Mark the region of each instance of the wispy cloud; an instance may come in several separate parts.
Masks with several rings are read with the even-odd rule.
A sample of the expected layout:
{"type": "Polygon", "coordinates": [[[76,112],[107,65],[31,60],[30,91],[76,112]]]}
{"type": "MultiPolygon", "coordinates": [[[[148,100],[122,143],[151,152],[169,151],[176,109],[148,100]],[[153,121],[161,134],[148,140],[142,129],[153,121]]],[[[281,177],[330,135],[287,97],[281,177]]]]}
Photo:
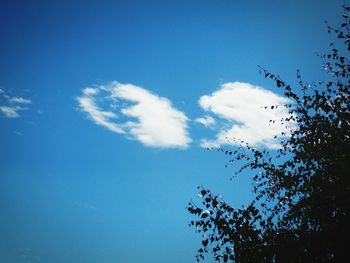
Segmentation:
{"type": "Polygon", "coordinates": [[[19,118],[20,116],[19,112],[24,111],[29,109],[27,106],[33,102],[29,99],[28,99],[21,97],[15,96],[11,96],[8,94],[2,89],[0,89],[0,111],[5,118],[19,118]]]}
{"type": "Polygon", "coordinates": [[[112,82],[108,84],[95,87],[88,87],[83,90],[83,94],[77,98],[81,110],[85,111],[96,124],[104,127],[116,133],[123,134],[128,138],[139,141],[146,146],[164,148],[186,148],[192,142],[187,132],[188,124],[187,126],[188,119],[186,115],[182,112],[173,107],[171,101],[166,98],[157,95],[143,88],[130,84],[123,84],[116,82],[112,82]]]}
{"type": "Polygon", "coordinates": [[[16,248],[14,249],[16,262],[17,261],[24,262],[38,262],[42,261],[42,258],[34,253],[36,252],[32,249],[28,247],[23,247],[25,248],[16,248]]]}
{"type": "Polygon", "coordinates": [[[83,91],[83,96],[77,98],[80,108],[84,111],[89,114],[90,118],[97,124],[101,126],[103,126],[114,132],[119,133],[124,133],[123,129],[121,128],[115,123],[112,120],[116,118],[116,114],[110,111],[104,111],[97,106],[95,96],[101,91],[97,88],[85,88],[83,91]]]}
{"type": "Polygon", "coordinates": [[[216,122],[214,118],[210,116],[206,115],[202,117],[200,117],[195,119],[195,122],[199,123],[205,126],[206,127],[212,127],[214,126],[216,122]]]}
{"type": "Polygon", "coordinates": [[[8,101],[13,104],[17,104],[15,103],[22,104],[31,104],[31,100],[30,99],[26,99],[22,97],[13,97],[8,100],[8,101]]]}
{"type": "MultiPolygon", "coordinates": [[[[252,145],[273,148],[278,147],[278,143],[274,138],[275,135],[279,135],[283,132],[288,132],[285,126],[281,125],[280,120],[288,116],[288,111],[283,107],[279,107],[272,110],[271,108],[265,109],[265,106],[281,106],[289,102],[287,99],[261,87],[255,86],[248,83],[234,82],[224,84],[216,91],[210,95],[200,96],[199,105],[208,113],[213,114],[220,123],[221,129],[218,130],[215,139],[202,139],[200,144],[204,147],[216,147],[227,144],[235,144],[236,141],[232,139],[242,140],[252,145]],[[275,122],[270,122],[270,120],[275,120],[275,122]]],[[[207,116],[199,121],[206,123],[207,116]]]]}
{"type": "Polygon", "coordinates": [[[16,118],[20,117],[20,116],[17,111],[18,111],[15,107],[1,106],[0,105],[0,110],[3,114],[5,117],[10,118],[16,118]]]}

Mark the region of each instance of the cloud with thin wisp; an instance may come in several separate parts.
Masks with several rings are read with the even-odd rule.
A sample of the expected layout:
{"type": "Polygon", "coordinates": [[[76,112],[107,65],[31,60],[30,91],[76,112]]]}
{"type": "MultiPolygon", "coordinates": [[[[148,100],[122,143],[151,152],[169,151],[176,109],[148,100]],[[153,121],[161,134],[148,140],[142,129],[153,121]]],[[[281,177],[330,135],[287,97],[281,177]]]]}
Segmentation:
{"type": "Polygon", "coordinates": [[[138,86],[130,84],[124,84],[114,81],[105,85],[83,88],[81,96],[77,97],[80,109],[88,114],[89,118],[97,125],[102,126],[115,133],[123,135],[128,138],[139,142],[148,147],[161,148],[187,148],[191,142],[188,132],[188,119],[185,113],[175,108],[169,99],[160,96],[150,91],[138,86]]]}

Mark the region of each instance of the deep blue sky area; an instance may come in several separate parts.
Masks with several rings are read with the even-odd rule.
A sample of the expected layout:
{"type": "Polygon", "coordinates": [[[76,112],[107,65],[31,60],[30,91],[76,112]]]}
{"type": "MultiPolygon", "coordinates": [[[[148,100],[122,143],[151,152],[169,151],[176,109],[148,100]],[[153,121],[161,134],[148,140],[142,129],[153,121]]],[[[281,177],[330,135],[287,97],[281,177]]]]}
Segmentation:
{"type": "MultiPolygon", "coordinates": [[[[257,66],[261,65],[280,75],[286,80],[295,83],[296,70],[300,68],[305,80],[317,80],[323,77],[320,60],[315,53],[328,51],[331,36],[326,32],[325,19],[337,26],[341,18],[343,1],[334,0],[198,1],[32,1],[2,0],[0,6],[0,103],[2,110],[0,114],[0,262],[7,263],[39,262],[48,263],[180,263],[196,262],[195,254],[200,245],[200,235],[187,225],[192,218],[185,209],[191,199],[196,200],[197,186],[202,185],[221,195],[234,206],[246,203],[252,198],[249,175],[230,181],[235,166],[224,168],[227,157],[215,151],[207,151],[200,146],[200,141],[204,136],[214,137],[213,129],[202,127],[195,119],[205,114],[199,103],[199,97],[213,93],[225,83],[234,82],[251,83],[282,96],[272,83],[259,74],[257,66]],[[78,103],[86,87],[98,87],[112,81],[131,84],[171,101],[172,106],[187,116],[187,135],[190,140],[184,147],[149,147],[129,134],[119,134],[99,124],[96,116],[78,103]]],[[[214,262],[209,254],[205,262],[214,262]]]]}

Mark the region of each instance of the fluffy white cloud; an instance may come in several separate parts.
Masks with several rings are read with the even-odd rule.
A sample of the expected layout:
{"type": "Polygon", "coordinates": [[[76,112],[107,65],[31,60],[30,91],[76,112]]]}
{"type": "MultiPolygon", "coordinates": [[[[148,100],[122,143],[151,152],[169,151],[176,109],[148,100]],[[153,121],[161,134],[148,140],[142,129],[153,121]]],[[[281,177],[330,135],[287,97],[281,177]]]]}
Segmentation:
{"type": "Polygon", "coordinates": [[[21,97],[12,97],[6,93],[3,89],[0,89],[0,111],[4,117],[9,118],[19,118],[20,116],[19,111],[24,111],[29,109],[28,107],[24,107],[21,105],[26,105],[31,104],[31,100],[21,97]]]}
{"type": "Polygon", "coordinates": [[[188,135],[187,128],[187,123],[188,119],[184,113],[174,108],[169,100],[152,93],[146,89],[130,84],[123,84],[116,82],[112,82],[107,85],[103,85],[92,88],[90,87],[83,89],[83,95],[77,98],[80,108],[89,114],[90,118],[97,124],[103,126],[116,133],[125,134],[128,138],[136,140],[149,147],[172,148],[185,148],[190,144],[191,140],[188,135]]]}
{"type": "Polygon", "coordinates": [[[201,143],[202,147],[217,147],[226,144],[234,144],[235,140],[242,140],[252,145],[256,145],[265,146],[270,148],[274,148],[278,147],[278,142],[274,139],[274,135],[279,135],[283,132],[288,132],[286,128],[279,121],[288,116],[288,111],[283,107],[265,109],[264,106],[281,106],[289,102],[287,99],[261,87],[256,86],[246,83],[236,82],[224,83],[217,91],[210,95],[202,96],[199,101],[199,105],[206,111],[215,115],[221,119],[223,128],[220,129],[214,139],[203,139],[201,143]],[[272,124],[270,120],[276,120],[272,124]]]}

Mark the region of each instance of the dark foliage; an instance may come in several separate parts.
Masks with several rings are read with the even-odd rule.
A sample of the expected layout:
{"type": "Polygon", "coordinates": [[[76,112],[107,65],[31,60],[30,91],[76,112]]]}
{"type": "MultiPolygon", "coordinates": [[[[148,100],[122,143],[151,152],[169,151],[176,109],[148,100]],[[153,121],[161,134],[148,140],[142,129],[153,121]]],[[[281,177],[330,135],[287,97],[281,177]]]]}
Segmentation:
{"type": "Polygon", "coordinates": [[[284,125],[292,127],[290,136],[286,136],[281,142],[281,148],[274,152],[255,148],[243,143],[234,150],[221,150],[230,157],[232,162],[239,164],[236,174],[247,171],[253,175],[255,199],[247,206],[237,209],[230,206],[223,199],[203,187],[199,187],[201,205],[190,202],[187,210],[197,218],[189,224],[195,227],[196,231],[203,234],[202,246],[198,251],[197,260],[203,259],[206,253],[212,254],[217,261],[229,262],[342,262],[349,243],[350,233],[350,102],[349,94],[350,76],[349,52],[350,48],[350,36],[349,7],[344,7],[343,22],[339,29],[326,25],[329,32],[334,34],[343,46],[339,50],[334,43],[330,45],[331,49],[329,54],[320,55],[329,80],[310,84],[303,82],[298,71],[297,76],[299,87],[295,88],[288,84],[277,75],[259,67],[261,74],[273,81],[293,103],[283,106],[288,109],[291,117],[281,120],[284,125]]]}

